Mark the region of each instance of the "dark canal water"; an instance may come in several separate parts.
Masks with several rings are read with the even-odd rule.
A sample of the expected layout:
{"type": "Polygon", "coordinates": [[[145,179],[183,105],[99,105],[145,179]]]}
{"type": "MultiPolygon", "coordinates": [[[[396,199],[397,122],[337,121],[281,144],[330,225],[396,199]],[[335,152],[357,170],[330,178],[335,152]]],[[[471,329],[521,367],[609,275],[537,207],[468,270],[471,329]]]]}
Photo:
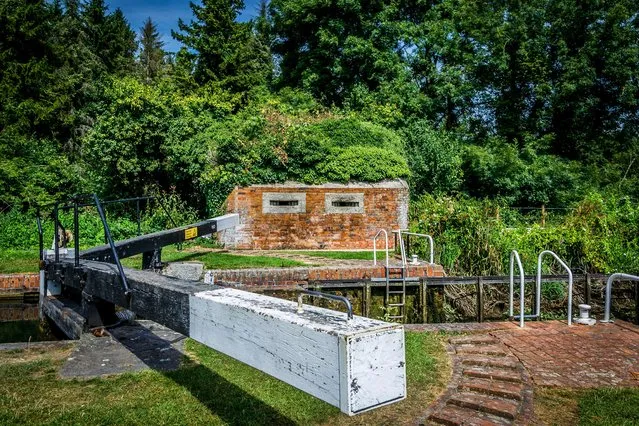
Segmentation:
{"type": "Polygon", "coordinates": [[[16,301],[0,301],[0,344],[5,343],[28,342],[59,340],[58,335],[54,332],[46,321],[40,321],[38,314],[38,307],[37,303],[20,303],[16,301]]]}

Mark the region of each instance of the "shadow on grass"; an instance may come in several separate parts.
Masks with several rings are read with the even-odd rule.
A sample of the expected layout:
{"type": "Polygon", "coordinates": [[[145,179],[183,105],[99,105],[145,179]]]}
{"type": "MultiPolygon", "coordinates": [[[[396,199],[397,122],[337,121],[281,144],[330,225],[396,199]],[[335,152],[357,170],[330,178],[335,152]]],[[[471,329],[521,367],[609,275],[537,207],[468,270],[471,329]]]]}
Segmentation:
{"type": "Polygon", "coordinates": [[[249,425],[262,424],[285,425],[295,425],[296,423],[283,415],[270,406],[266,404],[202,365],[196,365],[165,373],[166,376],[186,389],[213,413],[218,416],[226,423],[230,425],[249,425]]]}
{"type": "Polygon", "coordinates": [[[233,425],[275,424],[280,425],[295,425],[296,423],[273,408],[211,370],[203,365],[194,364],[187,359],[180,369],[180,363],[185,358],[183,354],[171,345],[185,337],[169,330],[169,340],[164,339],[146,328],[138,325],[133,335],[131,330],[125,331],[130,326],[124,326],[120,332],[117,328],[112,330],[112,335],[129,350],[150,368],[161,372],[166,377],[186,389],[205,406],[213,414],[221,418],[226,424],[233,425]]]}

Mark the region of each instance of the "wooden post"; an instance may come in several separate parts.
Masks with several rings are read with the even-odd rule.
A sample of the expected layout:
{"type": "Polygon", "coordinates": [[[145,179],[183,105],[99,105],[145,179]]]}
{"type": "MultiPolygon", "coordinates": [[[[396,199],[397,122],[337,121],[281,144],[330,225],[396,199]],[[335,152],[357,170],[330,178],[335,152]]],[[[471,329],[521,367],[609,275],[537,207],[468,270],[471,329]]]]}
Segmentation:
{"type": "Polygon", "coordinates": [[[546,205],[542,204],[541,211],[541,226],[544,227],[545,225],[545,221],[546,213],[545,206],[546,205]]]}
{"type": "Polygon", "coordinates": [[[591,301],[591,277],[589,273],[586,273],[585,278],[585,303],[589,305],[590,305],[591,301]]]}
{"type": "Polygon", "coordinates": [[[427,278],[422,279],[422,285],[420,286],[421,292],[421,303],[422,313],[421,311],[422,323],[425,323],[424,324],[428,322],[427,315],[428,310],[427,309],[427,278]]]}
{"type": "Polygon", "coordinates": [[[370,283],[366,283],[364,289],[364,298],[363,296],[364,302],[364,306],[363,313],[365,317],[370,317],[371,303],[371,287],[370,283]]]}
{"type": "Polygon", "coordinates": [[[638,326],[639,324],[639,281],[638,281],[636,282],[635,283],[635,322],[638,326]]]}
{"type": "Polygon", "coordinates": [[[477,284],[477,322],[482,323],[483,321],[483,282],[482,277],[478,277],[477,284]]]}

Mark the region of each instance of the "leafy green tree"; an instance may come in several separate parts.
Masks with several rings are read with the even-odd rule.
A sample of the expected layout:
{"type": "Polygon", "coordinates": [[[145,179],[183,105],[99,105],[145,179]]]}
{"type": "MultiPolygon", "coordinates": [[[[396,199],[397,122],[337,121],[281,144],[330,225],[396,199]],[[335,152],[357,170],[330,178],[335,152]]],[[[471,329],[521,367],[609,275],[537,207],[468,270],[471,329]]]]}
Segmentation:
{"type": "Polygon", "coordinates": [[[239,0],[224,1],[220,0],[204,0],[201,5],[190,3],[195,19],[188,25],[181,20],[177,21],[180,32],[172,31],[173,37],[184,44],[189,50],[181,51],[183,70],[185,64],[192,64],[195,81],[201,84],[214,82],[233,92],[245,92],[258,85],[263,85],[271,71],[271,63],[268,49],[254,33],[252,23],[236,23],[237,16],[244,7],[243,1],[239,0]]]}
{"type": "Polygon", "coordinates": [[[302,2],[290,0],[272,0],[269,7],[273,26],[274,43],[272,47],[273,53],[279,56],[279,85],[301,88],[309,91],[328,105],[341,105],[349,92],[357,85],[362,85],[373,92],[383,83],[402,77],[407,70],[399,52],[401,25],[397,20],[397,12],[386,2],[362,2],[355,0],[332,2],[313,0],[302,2]]]}
{"type": "Polygon", "coordinates": [[[411,185],[415,196],[424,193],[437,194],[448,193],[458,190],[462,182],[463,173],[461,167],[462,162],[461,153],[461,144],[452,133],[434,130],[431,124],[425,121],[418,121],[407,127],[403,132],[407,147],[406,148],[408,163],[411,170],[411,185]]]}
{"type": "Polygon", "coordinates": [[[145,22],[144,25],[140,30],[140,47],[139,62],[144,78],[147,83],[153,81],[159,74],[165,64],[165,53],[163,49],[164,43],[160,38],[156,25],[149,16],[145,22]]]}
{"type": "Polygon", "coordinates": [[[85,32],[91,49],[101,60],[104,64],[107,72],[131,72],[134,60],[134,53],[136,49],[135,34],[130,27],[119,7],[112,14],[108,14],[104,0],[90,0],[83,9],[82,14],[85,32]]]}
{"type": "Polygon", "coordinates": [[[594,161],[599,161],[616,153],[628,150],[639,129],[639,80],[636,73],[639,68],[639,5],[633,0],[623,0],[612,2],[585,2],[548,0],[549,61],[552,65],[551,82],[554,89],[549,99],[552,109],[550,129],[556,136],[554,152],[572,158],[589,158],[594,161]]]}

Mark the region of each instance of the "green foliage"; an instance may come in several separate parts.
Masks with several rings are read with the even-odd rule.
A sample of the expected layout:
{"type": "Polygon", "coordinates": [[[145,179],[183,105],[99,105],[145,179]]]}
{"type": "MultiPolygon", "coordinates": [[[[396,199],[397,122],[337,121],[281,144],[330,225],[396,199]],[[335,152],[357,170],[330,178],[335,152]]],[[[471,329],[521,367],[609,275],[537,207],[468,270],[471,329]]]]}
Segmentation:
{"type": "MultiPolygon", "coordinates": [[[[386,179],[403,178],[411,175],[405,160],[401,153],[403,142],[398,134],[381,126],[359,120],[353,117],[341,117],[330,114],[318,117],[315,112],[291,111],[290,105],[284,108],[282,102],[275,102],[258,109],[254,107],[213,126],[210,132],[211,139],[210,146],[213,151],[213,167],[204,172],[203,179],[209,211],[216,211],[234,186],[258,183],[271,183],[293,180],[314,184],[330,181],[346,182],[352,180],[375,182],[386,179]]],[[[312,110],[314,106],[303,103],[302,108],[312,110]]]]}
{"type": "Polygon", "coordinates": [[[393,177],[400,178],[404,178],[409,177],[410,173],[405,160],[402,156],[394,152],[380,148],[356,145],[348,148],[332,150],[329,160],[318,164],[318,171],[328,181],[346,182],[351,181],[376,182],[393,177]]]}
{"type": "Polygon", "coordinates": [[[434,130],[432,126],[426,121],[417,121],[403,130],[407,146],[407,156],[412,174],[411,185],[415,192],[419,194],[424,193],[438,194],[449,193],[458,189],[462,181],[461,156],[461,145],[452,133],[434,130]]]}
{"type": "Polygon", "coordinates": [[[248,91],[255,86],[264,85],[271,73],[271,65],[270,53],[260,38],[254,34],[252,23],[242,23],[235,21],[244,6],[243,0],[222,1],[218,0],[205,0],[200,4],[190,3],[195,19],[188,25],[180,18],[178,22],[179,32],[172,31],[173,37],[190,49],[184,52],[184,56],[193,63],[195,79],[200,83],[217,82],[220,86],[235,93],[248,91]]]}
{"type": "MultiPolygon", "coordinates": [[[[159,194],[159,198],[142,205],[141,220],[141,233],[148,233],[193,223],[197,220],[197,215],[195,210],[189,207],[174,193],[159,194]]],[[[0,249],[37,250],[39,245],[35,212],[23,213],[20,209],[16,208],[0,215],[0,249]]],[[[132,202],[128,204],[110,204],[104,205],[109,226],[114,240],[119,240],[133,237],[137,235],[137,223],[135,215],[135,206],[132,202]]],[[[79,217],[80,243],[82,248],[104,244],[104,230],[103,225],[94,207],[81,208],[79,217]]],[[[54,229],[53,220],[49,217],[48,212],[43,212],[42,223],[44,239],[44,248],[51,248],[54,236],[54,229]]],[[[60,211],[60,222],[65,229],[73,230],[73,216],[71,211],[60,211]]]]}
{"type": "Polygon", "coordinates": [[[470,195],[478,197],[485,196],[504,199],[509,205],[537,206],[545,205],[562,207],[584,196],[588,183],[578,163],[563,160],[555,156],[540,153],[530,144],[525,148],[520,150],[499,140],[492,140],[488,146],[467,145],[464,150],[462,167],[464,178],[463,190],[470,195]]]}
{"type": "Polygon", "coordinates": [[[155,79],[162,71],[165,65],[165,53],[163,49],[164,43],[161,39],[157,30],[157,26],[149,17],[145,22],[143,26],[140,30],[140,45],[139,64],[145,81],[149,83],[155,79]]]}
{"type": "Polygon", "coordinates": [[[150,86],[131,78],[112,80],[105,90],[103,108],[93,129],[87,135],[84,141],[85,160],[89,166],[87,172],[97,191],[113,197],[145,194],[154,189],[169,191],[174,188],[194,206],[201,206],[202,198],[198,194],[199,178],[205,168],[208,151],[206,130],[219,118],[228,113],[233,108],[228,100],[212,91],[203,90],[197,94],[182,96],[169,84],[150,86]]]}
{"type": "MultiPolygon", "coordinates": [[[[639,208],[626,198],[609,193],[604,196],[597,194],[588,196],[560,221],[542,227],[538,224],[514,227],[506,226],[502,213],[506,207],[501,203],[485,200],[481,201],[465,198],[434,197],[429,195],[422,196],[411,206],[411,226],[414,230],[432,235],[435,241],[436,262],[441,264],[451,273],[457,275],[507,275],[511,250],[518,250],[527,273],[535,273],[538,254],[543,250],[553,250],[575,271],[609,273],[620,271],[631,273],[639,272],[639,208]]],[[[548,259],[543,266],[543,271],[560,273],[562,269],[548,259]]],[[[426,253],[424,245],[420,254],[424,257],[426,253]]]]}
{"type": "Polygon", "coordinates": [[[554,246],[584,268],[603,271],[634,265],[635,242],[631,201],[639,198],[639,84],[635,73],[639,67],[638,4],[630,0],[582,3],[552,0],[483,3],[470,0],[377,3],[276,0],[260,3],[259,17],[253,22],[237,22],[244,2],[209,0],[192,4],[193,21],[180,23],[174,37],[184,45],[175,56],[165,56],[152,21],[146,22],[135,67],[136,38],[121,10],[109,11],[104,0],[30,1],[0,0],[0,210],[26,210],[74,193],[97,192],[106,199],[155,192],[174,193],[200,214],[218,212],[233,186],[296,180],[310,184],[336,181],[408,178],[414,198],[426,193],[440,197],[455,195],[460,201],[443,202],[459,213],[449,224],[443,261],[460,270],[494,271],[505,255],[486,248],[497,233],[511,245],[522,242],[525,247],[554,246]],[[579,204],[567,223],[552,230],[532,228],[528,236],[503,228],[505,221],[522,219],[503,210],[506,205],[566,207],[579,204]],[[503,212],[495,224],[473,215],[482,210],[503,212]],[[474,203],[463,196],[495,200],[474,203]],[[468,251],[483,260],[462,259],[468,251]]]}
{"type": "Polygon", "coordinates": [[[272,0],[269,5],[272,24],[273,52],[281,57],[279,85],[298,87],[309,91],[328,105],[342,103],[346,95],[358,84],[373,91],[386,82],[403,77],[408,73],[399,52],[395,50],[401,33],[396,11],[392,11],[385,3],[368,3],[364,5],[357,1],[346,1],[330,4],[315,0],[300,2],[288,0],[272,0]]]}

